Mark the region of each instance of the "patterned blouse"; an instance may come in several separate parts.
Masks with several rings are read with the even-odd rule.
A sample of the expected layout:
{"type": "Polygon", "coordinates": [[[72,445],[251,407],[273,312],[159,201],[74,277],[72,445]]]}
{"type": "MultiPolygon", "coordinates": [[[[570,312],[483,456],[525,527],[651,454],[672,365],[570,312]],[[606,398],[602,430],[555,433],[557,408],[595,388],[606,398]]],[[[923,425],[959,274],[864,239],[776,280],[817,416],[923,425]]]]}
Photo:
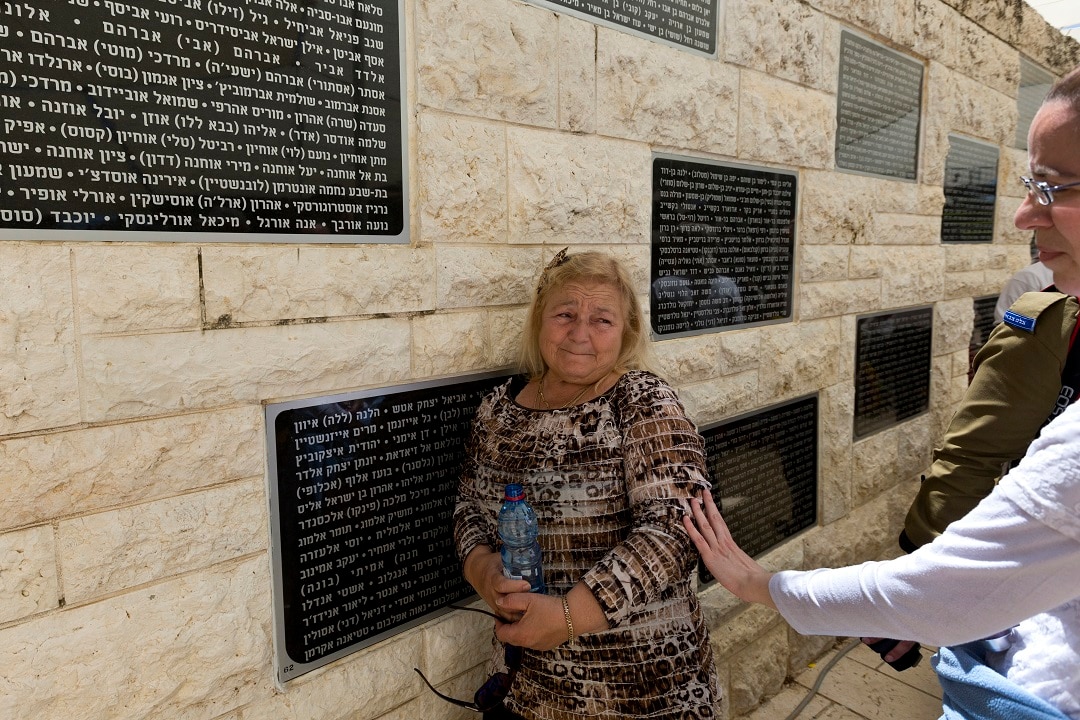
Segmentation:
{"type": "Polygon", "coordinates": [[[702,440],[671,387],[653,373],[631,370],[601,397],[567,409],[539,410],[525,408],[513,400],[525,385],[524,377],[513,378],[483,399],[474,422],[454,515],[457,552],[462,560],[479,544],[497,548],[496,519],[507,482],[521,482],[539,520],[544,573],[549,595],[563,595],[581,580],[591,589],[609,621],[610,629],[580,636],[573,642],[545,652],[526,650],[505,706],[528,720],[714,718],[720,700],[707,628],[691,580],[699,558],[681,523],[686,503],[698,490],[710,487],[702,440]]]}

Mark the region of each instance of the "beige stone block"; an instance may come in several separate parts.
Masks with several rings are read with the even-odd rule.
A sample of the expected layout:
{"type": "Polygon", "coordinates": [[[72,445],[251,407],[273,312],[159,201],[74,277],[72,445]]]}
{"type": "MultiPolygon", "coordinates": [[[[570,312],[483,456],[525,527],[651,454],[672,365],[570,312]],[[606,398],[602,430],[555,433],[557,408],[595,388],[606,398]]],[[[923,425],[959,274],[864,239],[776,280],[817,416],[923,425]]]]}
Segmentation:
{"type": "Polygon", "coordinates": [[[421,377],[461,373],[490,368],[491,357],[487,314],[482,312],[458,312],[418,317],[413,319],[413,373],[421,377]]]}
{"type": "Polygon", "coordinates": [[[419,218],[422,241],[427,242],[502,243],[507,231],[506,196],[507,168],[506,131],[504,126],[462,117],[422,111],[419,118],[419,134],[417,140],[419,187],[419,218]]]}
{"type": "Polygon", "coordinates": [[[932,216],[878,212],[873,217],[872,243],[882,245],[910,246],[915,245],[938,245],[940,241],[941,216],[932,216]]]}
{"type": "Polygon", "coordinates": [[[439,309],[468,308],[496,305],[515,305],[531,301],[536,287],[536,283],[551,254],[542,249],[495,246],[485,248],[442,246],[436,248],[436,263],[438,270],[436,294],[439,309]]]}
{"type": "Polygon", "coordinates": [[[906,428],[907,422],[899,426],[880,431],[870,437],[854,443],[853,448],[852,505],[857,507],[870,501],[895,484],[898,479],[896,469],[899,460],[898,453],[899,434],[906,428]]]}
{"type": "Polygon", "coordinates": [[[928,412],[904,422],[900,432],[897,433],[897,463],[894,470],[898,482],[906,478],[916,477],[932,464],[932,456],[936,438],[933,431],[933,418],[928,412]]]}
{"type": "Polygon", "coordinates": [[[85,333],[116,333],[142,330],[193,329],[201,324],[199,273],[199,251],[196,246],[183,244],[174,247],[118,245],[98,245],[78,246],[73,251],[76,270],[76,285],[80,330],[85,333]]]}
{"type": "Polygon", "coordinates": [[[813,0],[809,4],[841,20],[849,28],[854,27],[862,30],[880,34],[890,38],[902,45],[910,46],[914,40],[914,6],[909,3],[898,3],[887,0],[813,0]]]}
{"type": "Polygon", "coordinates": [[[998,39],[995,35],[971,21],[960,21],[958,26],[956,63],[954,67],[969,77],[1006,96],[1014,96],[1020,81],[1019,55],[1014,48],[998,39]]]}
{"type": "Polygon", "coordinates": [[[559,129],[571,132],[590,133],[595,132],[597,108],[596,25],[565,15],[560,15],[558,19],[558,49],[559,57],[558,80],[558,107],[559,129]]]}
{"type": "Polygon", "coordinates": [[[1014,17],[1020,16],[1020,22],[1015,22],[1015,36],[1009,39],[1014,39],[1019,50],[1057,75],[1062,76],[1080,64],[1080,43],[1064,37],[1062,33],[1051,25],[1028,3],[1017,3],[1006,0],[994,0],[995,3],[1005,3],[1014,17]]]}
{"type": "Polygon", "coordinates": [[[724,55],[727,62],[746,67],[779,78],[827,91],[831,88],[824,76],[833,72],[830,65],[827,71],[822,64],[825,32],[833,29],[823,16],[806,5],[796,3],[764,2],[757,0],[732,0],[725,4],[726,32],[724,55]]]}
{"type": "Polygon", "coordinates": [[[68,251],[65,247],[0,242],[0,285],[4,290],[0,300],[0,435],[32,431],[74,424],[80,421],[79,390],[76,362],[71,264],[68,251]]]}
{"type": "Polygon", "coordinates": [[[526,308],[506,310],[493,310],[490,315],[490,332],[492,348],[491,357],[491,362],[494,367],[516,367],[519,360],[523,334],[526,322],[527,312],[526,308]]]}
{"type": "Polygon", "coordinates": [[[916,34],[912,50],[922,56],[934,58],[946,65],[956,67],[959,61],[957,53],[960,22],[966,22],[956,10],[938,0],[915,0],[915,20],[916,34]]]}
{"type": "Polygon", "coordinates": [[[733,617],[728,618],[727,622],[715,627],[710,624],[711,643],[717,659],[726,659],[754,643],[756,639],[783,623],[783,619],[776,610],[760,605],[746,604],[744,610],[733,617]]]}
{"type": "Polygon", "coordinates": [[[836,318],[791,324],[771,326],[761,332],[761,356],[771,361],[762,367],[760,373],[759,402],[770,403],[814,392],[818,389],[836,383],[839,373],[838,356],[842,354],[841,345],[841,323],[836,318]]]}
{"type": "Polygon", "coordinates": [[[989,286],[986,280],[986,274],[982,271],[970,271],[966,272],[953,273],[945,272],[944,277],[944,297],[948,299],[964,298],[985,295],[989,286]]]}
{"type": "Polygon", "coordinates": [[[295,711],[297,720],[323,720],[327,718],[355,718],[359,720],[371,720],[391,711],[404,703],[430,692],[413,669],[423,655],[423,633],[417,628],[360,651],[289,683],[288,690],[290,702],[295,711]]]}
{"type": "Polygon", "coordinates": [[[56,562],[56,553],[53,528],[49,526],[38,526],[0,534],[0,624],[18,620],[25,617],[57,608],[60,594],[56,562]]]}
{"type": "Polygon", "coordinates": [[[604,243],[609,244],[648,244],[651,236],[651,156],[646,145],[593,136],[560,134],[514,127],[508,129],[509,157],[509,239],[511,243],[549,244],[557,248],[570,244],[604,243]]]}
{"type": "Polygon", "coordinates": [[[895,520],[890,516],[897,513],[887,495],[874,497],[864,505],[854,507],[848,515],[805,536],[805,568],[845,566],[876,558],[887,547],[893,547],[897,536],[891,533],[895,520]]]}
{"type": "Polygon", "coordinates": [[[688,384],[679,388],[679,395],[687,411],[688,416],[700,427],[753,409],[757,405],[758,387],[758,371],[749,371],[714,379],[708,382],[688,384]]]}
{"type": "Polygon", "coordinates": [[[5,478],[6,492],[0,496],[0,526],[15,527],[49,521],[72,514],[75,508],[81,513],[94,513],[110,507],[150,501],[237,479],[263,475],[264,467],[263,419],[259,406],[76,430],[0,442],[0,477],[5,478]]]}
{"type": "MultiPolygon", "coordinates": [[[[261,554],[85,605],[68,607],[0,631],[0,641],[5,649],[0,655],[0,716],[73,719],[161,717],[189,720],[212,718],[272,692],[268,562],[261,554]]],[[[354,698],[363,685],[350,689],[354,698]]]]}
{"type": "Polygon", "coordinates": [[[799,272],[801,282],[806,283],[836,281],[848,279],[849,260],[851,252],[849,248],[843,246],[821,245],[808,245],[800,248],[799,272]]]}
{"type": "Polygon", "coordinates": [[[558,93],[558,43],[551,40],[558,37],[558,16],[548,10],[503,0],[420,0],[413,13],[415,32],[417,100],[419,104],[464,115],[503,120],[551,128],[557,127],[558,93]]]}
{"type": "Polygon", "coordinates": [[[740,91],[738,153],[739,159],[812,168],[823,168],[832,166],[835,140],[836,98],[829,94],[800,86],[751,71],[743,71],[740,91]]]}
{"type": "Polygon", "coordinates": [[[858,245],[850,247],[850,258],[849,277],[853,280],[875,278],[881,278],[881,260],[884,255],[889,252],[888,248],[873,246],[858,245]]]}
{"type": "Polygon", "coordinates": [[[927,101],[923,116],[926,126],[922,178],[926,184],[941,186],[944,178],[944,167],[949,145],[948,138],[949,133],[958,133],[999,145],[1011,145],[1015,133],[1017,111],[1015,99],[932,60],[925,85],[927,101]]]}
{"type": "Polygon", "coordinates": [[[736,716],[753,710],[766,698],[776,695],[782,687],[786,676],[787,658],[789,652],[786,627],[778,626],[761,638],[752,646],[740,653],[730,665],[731,671],[730,707],[732,713],[736,716]]]}
{"type": "Polygon", "coordinates": [[[989,246],[985,244],[970,244],[960,243],[958,244],[947,244],[942,246],[944,261],[944,270],[948,273],[954,273],[978,271],[982,271],[987,267],[989,246]]]}
{"type": "Polygon", "coordinates": [[[57,543],[67,603],[78,603],[103,595],[199,569],[266,549],[268,503],[264,490],[264,481],[260,479],[232,483],[202,491],[59,522],[57,543]]]}
{"type": "Polygon", "coordinates": [[[377,245],[356,247],[208,247],[203,249],[203,280],[207,320],[213,327],[226,328],[236,323],[290,320],[320,320],[337,317],[422,311],[433,307],[433,252],[398,246],[377,245]]]}
{"type": "Polygon", "coordinates": [[[265,399],[338,391],[401,380],[409,375],[410,326],[407,319],[376,319],[352,322],[321,323],[123,337],[85,338],[82,344],[87,416],[91,420],[108,420],[243,403],[259,402],[265,399]]]}
{"type": "Polygon", "coordinates": [[[720,336],[714,332],[708,334],[670,340],[654,343],[654,352],[657,359],[659,373],[670,382],[676,385],[705,381],[722,374],[722,349],[720,336]]]}
{"type": "Polygon", "coordinates": [[[962,351],[966,352],[971,338],[972,329],[974,322],[974,309],[970,298],[965,298],[936,303],[934,312],[933,337],[933,352],[934,356],[962,351]]]}
{"type": "Polygon", "coordinates": [[[999,242],[1009,245],[1021,245],[1028,249],[1032,236],[1032,230],[1019,228],[1015,226],[1014,218],[1023,201],[1021,198],[999,197],[995,210],[996,214],[995,222],[996,238],[999,242]]]}
{"type": "MultiPolygon", "coordinates": [[[[486,615],[467,611],[454,611],[436,621],[423,625],[423,642],[422,668],[433,683],[443,682],[460,674],[463,668],[485,666],[492,659],[494,620],[486,615]]],[[[472,607],[487,610],[486,604],[477,601],[472,607]]]]}
{"type": "Polygon", "coordinates": [[[819,459],[818,486],[820,523],[829,524],[846,515],[852,507],[852,494],[854,387],[850,381],[825,388],[819,392],[819,459]]]}
{"type": "Polygon", "coordinates": [[[895,252],[888,253],[883,259],[882,286],[882,307],[894,308],[935,302],[944,295],[944,275],[940,246],[896,248],[895,252]]]}
{"type": "Polygon", "coordinates": [[[804,321],[837,316],[857,312],[867,312],[882,309],[882,279],[867,279],[835,282],[803,283],[800,288],[799,318],[804,321]]]}
{"type": "Polygon", "coordinates": [[[720,367],[721,371],[725,376],[758,369],[761,365],[760,340],[761,331],[757,330],[749,330],[739,331],[723,332],[720,337],[721,344],[720,367]]]}
{"type": "Polygon", "coordinates": [[[868,243],[872,226],[873,198],[878,196],[880,188],[873,179],[846,173],[806,170],[802,172],[799,233],[803,248],[810,245],[839,245],[844,246],[868,243]]]}
{"type": "Polygon", "coordinates": [[[635,140],[651,144],[733,156],[736,147],[737,117],[734,110],[739,104],[739,71],[732,66],[659,44],[646,42],[627,33],[597,28],[596,93],[596,130],[598,134],[635,140]]]}
{"type": "MultiPolygon", "coordinates": [[[[1027,196],[1026,187],[1018,180],[1021,175],[1030,175],[1027,151],[1006,146],[1002,148],[999,158],[997,194],[999,207],[1003,198],[1008,197],[1020,200],[1027,196]]],[[[1009,205],[1015,208],[1019,203],[1009,205]]]]}

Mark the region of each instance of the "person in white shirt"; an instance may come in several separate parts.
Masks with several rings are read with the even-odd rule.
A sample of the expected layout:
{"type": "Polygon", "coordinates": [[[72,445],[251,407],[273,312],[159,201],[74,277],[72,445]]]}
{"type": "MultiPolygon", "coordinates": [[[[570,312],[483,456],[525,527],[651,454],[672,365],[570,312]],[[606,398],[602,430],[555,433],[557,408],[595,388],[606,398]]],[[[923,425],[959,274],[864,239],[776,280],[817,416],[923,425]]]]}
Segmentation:
{"type": "MultiPolygon", "coordinates": [[[[997,720],[1001,718],[1080,719],[1080,403],[1072,403],[1050,422],[1028,449],[1026,456],[973,510],[949,524],[944,533],[912,553],[886,562],[869,562],[845,568],[770,573],[736,546],[709,493],[692,502],[683,523],[712,575],[739,598],[776,608],[797,632],[808,634],[903,638],[941,647],[932,661],[943,686],[944,719],[997,720]],[[1006,631],[1007,650],[983,640],[1006,631]]],[[[1015,214],[1017,227],[1034,231],[1040,261],[1052,271],[1054,284],[1063,294],[1080,295],[1080,71],[1078,67],[1053,86],[1035,117],[1029,133],[1029,176],[1021,178],[1029,193],[1015,214]]]]}

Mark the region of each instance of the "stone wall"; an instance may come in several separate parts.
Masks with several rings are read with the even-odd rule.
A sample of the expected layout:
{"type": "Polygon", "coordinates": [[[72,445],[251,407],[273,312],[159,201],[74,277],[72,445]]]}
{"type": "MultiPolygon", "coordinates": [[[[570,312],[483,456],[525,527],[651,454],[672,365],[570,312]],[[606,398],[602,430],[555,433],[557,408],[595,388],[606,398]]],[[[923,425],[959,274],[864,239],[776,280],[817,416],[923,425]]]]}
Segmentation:
{"type": "MultiPolygon", "coordinates": [[[[484,674],[488,621],[458,612],[402,633],[280,687],[274,684],[264,403],[504,367],[512,362],[526,304],[539,269],[559,247],[598,247],[628,261],[644,299],[649,288],[651,153],[667,152],[799,171],[800,187],[795,313],[792,322],[658,342],[661,370],[677,386],[694,421],[704,424],[807,393],[820,393],[820,525],[767,555],[777,569],[837,565],[877,556],[891,547],[921,471],[965,387],[974,297],[996,294],[1008,276],[1028,262],[1028,236],[1011,227],[1026,156],[1013,148],[1020,55],[1059,75],[1080,61],[1080,51],[1019,0],[727,0],[721,3],[718,58],[707,58],[513,0],[407,0],[406,9],[412,245],[327,246],[262,244],[74,242],[56,239],[0,242],[0,648],[0,713],[2,717],[350,720],[463,717],[422,688],[415,665],[456,696],[469,697],[484,674]],[[839,39],[849,28],[926,62],[919,181],[897,182],[836,172],[833,157],[839,39]],[[855,315],[926,303],[935,307],[931,411],[859,442],[852,442],[855,315]],[[993,245],[940,245],[944,165],[950,131],[1001,146],[997,226],[993,245]]],[[[745,714],[831,641],[797,636],[772,611],[746,608],[720,588],[705,590],[728,718],[745,714]]]]}

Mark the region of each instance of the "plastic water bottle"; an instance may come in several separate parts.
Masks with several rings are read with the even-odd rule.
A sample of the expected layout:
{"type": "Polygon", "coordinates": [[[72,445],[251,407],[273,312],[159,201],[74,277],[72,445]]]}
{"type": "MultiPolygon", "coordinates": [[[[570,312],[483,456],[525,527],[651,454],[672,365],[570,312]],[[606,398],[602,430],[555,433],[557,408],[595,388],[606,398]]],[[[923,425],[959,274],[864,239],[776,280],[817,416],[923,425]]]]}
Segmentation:
{"type": "Polygon", "coordinates": [[[506,576],[511,578],[529,580],[531,587],[529,592],[546,593],[541,561],[541,551],[538,541],[538,527],[536,515],[533,509],[525,499],[524,490],[522,484],[512,483],[506,486],[503,505],[498,515],[498,534],[501,541],[500,551],[506,576]]]}

